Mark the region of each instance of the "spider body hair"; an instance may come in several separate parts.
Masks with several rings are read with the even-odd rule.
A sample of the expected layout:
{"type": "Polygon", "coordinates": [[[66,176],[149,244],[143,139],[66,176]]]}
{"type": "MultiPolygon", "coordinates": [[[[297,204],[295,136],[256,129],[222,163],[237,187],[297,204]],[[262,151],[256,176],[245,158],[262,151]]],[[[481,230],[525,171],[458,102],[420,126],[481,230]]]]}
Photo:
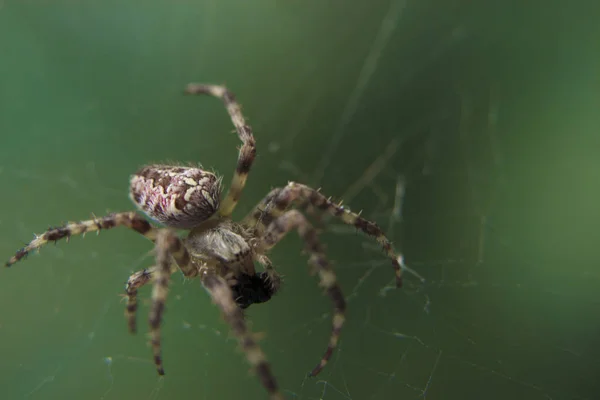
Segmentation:
{"type": "Polygon", "coordinates": [[[255,303],[262,303],[268,301],[279,289],[280,276],[274,269],[257,274],[255,267],[255,262],[261,260],[264,255],[259,255],[254,251],[252,231],[229,219],[215,216],[199,226],[193,229],[185,239],[184,243],[192,259],[192,263],[212,269],[218,275],[226,278],[232,289],[234,299],[239,306],[244,309],[255,303]]]}
{"type": "Polygon", "coordinates": [[[231,285],[234,299],[239,306],[244,309],[255,303],[267,302],[280,287],[271,282],[279,282],[278,276],[269,275],[265,272],[257,275],[250,243],[252,236],[251,231],[228,218],[219,217],[217,213],[220,202],[221,188],[221,178],[215,174],[196,167],[157,165],[142,166],[130,179],[130,197],[136,206],[151,219],[172,228],[191,230],[183,242],[191,258],[190,264],[196,267],[183,272],[190,276],[194,276],[202,269],[211,269],[218,275],[227,278],[231,285]]]}

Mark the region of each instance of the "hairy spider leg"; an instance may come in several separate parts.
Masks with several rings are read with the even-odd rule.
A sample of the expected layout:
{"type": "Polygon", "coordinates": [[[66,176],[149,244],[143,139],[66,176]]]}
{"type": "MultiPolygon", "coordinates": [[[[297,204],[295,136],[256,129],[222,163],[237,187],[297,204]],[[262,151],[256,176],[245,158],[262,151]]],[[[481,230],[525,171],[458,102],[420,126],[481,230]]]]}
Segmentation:
{"type": "Polygon", "coordinates": [[[157,273],[158,266],[151,266],[153,267],[143,269],[135,272],[129,277],[125,287],[127,302],[125,313],[125,316],[128,322],[128,328],[130,333],[136,333],[137,329],[136,318],[136,314],[138,306],[137,299],[138,289],[145,285],[153,280],[157,273]]]}
{"type": "Polygon", "coordinates": [[[279,387],[264,353],[258,344],[254,336],[250,331],[247,325],[241,308],[235,303],[231,289],[223,277],[218,276],[212,271],[207,270],[201,273],[201,280],[203,285],[209,293],[213,301],[221,311],[224,318],[231,328],[247,358],[248,362],[256,373],[263,386],[267,391],[271,400],[285,400],[278,388],[279,387]]]}
{"type": "Polygon", "coordinates": [[[271,261],[268,257],[263,254],[255,254],[255,261],[263,266],[269,283],[273,292],[273,295],[277,293],[281,287],[282,283],[282,278],[280,274],[276,271],[271,261]]]}
{"type": "Polygon", "coordinates": [[[277,217],[281,215],[293,204],[297,206],[304,207],[309,205],[335,216],[345,223],[353,226],[364,233],[376,239],[392,262],[395,273],[397,287],[402,287],[403,256],[396,253],[391,243],[377,224],[362,217],[358,214],[351,211],[340,204],[335,204],[318,191],[305,185],[290,181],[286,187],[273,189],[253,210],[243,221],[244,225],[250,227],[260,233],[277,217]]]}
{"type": "MultiPolygon", "coordinates": [[[[135,334],[137,330],[136,316],[138,305],[137,299],[138,289],[151,282],[153,282],[158,272],[159,267],[155,265],[150,267],[139,270],[130,275],[125,286],[125,296],[127,299],[125,314],[128,324],[128,329],[130,333],[135,334]]],[[[173,256],[176,262],[170,266],[170,275],[181,270],[186,277],[192,277],[197,274],[197,270],[191,263],[185,265],[185,257],[179,257],[178,254],[184,255],[182,252],[176,252],[173,256]],[[183,268],[179,268],[179,265],[183,265],[183,268]]]]}
{"type": "Polygon", "coordinates": [[[141,234],[154,242],[158,230],[142,217],[134,212],[114,213],[101,218],[96,218],[89,220],[68,223],[61,227],[51,228],[42,234],[38,236],[24,247],[17,251],[16,253],[5,265],[9,267],[27,256],[30,252],[40,248],[50,242],[56,242],[62,239],[68,239],[74,235],[85,235],[86,233],[123,226],[125,226],[141,234]]]}
{"type": "Polygon", "coordinates": [[[240,147],[236,169],[227,194],[224,200],[222,201],[218,211],[219,215],[223,217],[230,217],[239,201],[256,154],[256,146],[251,126],[247,125],[239,104],[235,99],[235,95],[224,86],[189,83],[184,93],[191,94],[207,94],[221,99],[223,102],[239,137],[242,142],[242,146],[240,147]]]}
{"type": "Polygon", "coordinates": [[[339,340],[341,330],[345,320],[346,303],[341,289],[337,283],[337,279],[335,274],[328,261],[318,240],[316,231],[304,215],[297,210],[290,210],[273,219],[267,228],[261,242],[258,246],[259,252],[267,250],[276,245],[286,234],[292,230],[296,230],[305,243],[306,250],[310,255],[309,263],[315,268],[314,272],[318,274],[321,286],[330,298],[334,309],[333,315],[332,330],[327,349],[318,365],[309,373],[309,376],[316,376],[328,362],[339,340]]]}
{"type": "Polygon", "coordinates": [[[157,233],[156,244],[156,262],[157,268],[153,277],[153,283],[152,302],[149,317],[151,344],[153,349],[154,361],[159,375],[164,375],[164,370],[161,357],[160,326],[164,310],[168,292],[168,286],[171,273],[171,255],[178,265],[190,268],[191,262],[189,254],[182,241],[174,232],[168,229],[162,229],[157,233]]]}

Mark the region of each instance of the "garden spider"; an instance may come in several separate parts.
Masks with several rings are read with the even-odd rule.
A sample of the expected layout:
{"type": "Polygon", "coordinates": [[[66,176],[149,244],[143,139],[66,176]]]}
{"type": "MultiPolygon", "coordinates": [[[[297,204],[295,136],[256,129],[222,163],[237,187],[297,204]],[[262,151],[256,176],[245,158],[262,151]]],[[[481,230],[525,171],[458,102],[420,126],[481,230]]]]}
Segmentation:
{"type": "Polygon", "coordinates": [[[327,349],[310,376],[316,376],[327,363],[338,342],[345,315],[346,303],[333,271],[318,240],[316,231],[300,211],[291,207],[319,209],[373,237],[382,245],[394,267],[397,287],[401,287],[402,256],[395,253],[391,243],[376,224],[345,208],[332,202],[318,191],[302,184],[291,182],[284,187],[274,189],[240,222],[232,221],[231,215],[239,200],[256,153],[255,142],[251,128],[247,125],[233,94],[226,87],[192,83],[184,91],[189,94],[206,94],[222,99],[242,143],[234,176],[224,200],[220,202],[221,178],[211,172],[188,166],[150,165],[142,167],[130,180],[130,197],[137,207],[151,219],[162,224],[165,228],[154,227],[144,218],[135,212],[123,212],[79,222],[73,222],[57,228],[51,228],[18,251],[5,265],[9,267],[45,244],[89,232],[124,226],[136,231],[155,243],[155,265],[132,274],[126,284],[126,315],[130,332],[136,332],[137,290],[147,283],[153,283],[151,310],[149,315],[150,341],[158,374],[164,375],[161,353],[160,328],[171,274],[180,270],[186,278],[198,277],[236,336],[249,362],[272,399],[283,399],[265,356],[245,321],[243,310],[252,304],[266,302],[279,290],[281,280],[266,254],[290,231],[296,230],[304,242],[310,263],[319,277],[321,286],[330,298],[334,308],[331,332],[327,349]],[[175,233],[175,229],[188,230],[187,236],[183,239],[175,233]],[[264,271],[258,274],[255,269],[255,262],[264,266],[264,271]]]}

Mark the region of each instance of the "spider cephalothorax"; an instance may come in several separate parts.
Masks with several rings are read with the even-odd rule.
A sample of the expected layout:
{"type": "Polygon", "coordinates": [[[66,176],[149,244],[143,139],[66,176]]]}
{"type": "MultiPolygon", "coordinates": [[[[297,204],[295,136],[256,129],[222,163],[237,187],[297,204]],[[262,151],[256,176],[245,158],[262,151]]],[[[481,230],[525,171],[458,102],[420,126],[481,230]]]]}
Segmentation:
{"type": "Polygon", "coordinates": [[[328,347],[320,361],[309,375],[316,376],[329,360],[337,344],[345,318],[346,303],[335,274],[325,256],[314,228],[301,212],[293,207],[311,207],[327,213],[373,237],[382,245],[395,270],[397,287],[401,286],[402,256],[396,254],[391,244],[378,226],[325,197],[319,191],[295,182],[273,190],[240,222],[232,221],[231,215],[240,197],[256,153],[255,142],[251,128],[247,125],[233,94],[223,86],[190,84],[185,91],[189,94],[207,94],[221,99],[224,103],[242,143],[234,176],[226,196],[221,200],[221,179],[213,173],[194,167],[159,165],[145,166],[130,178],[130,198],[150,219],[162,224],[166,228],[155,227],[135,212],[123,212],[53,228],[38,236],[13,256],[5,265],[10,266],[47,243],[79,234],[122,226],[132,229],[155,243],[155,265],[133,273],[126,284],[127,307],[126,313],[130,332],[136,332],[137,290],[147,283],[153,283],[152,302],[149,319],[151,342],[158,374],[164,374],[161,355],[160,326],[171,274],[178,271],[188,278],[198,277],[236,336],[249,361],[272,399],[283,399],[265,356],[248,327],[242,310],[253,304],[269,301],[280,287],[281,279],[266,254],[290,231],[296,231],[304,241],[309,260],[334,308],[332,326],[328,347]],[[171,229],[188,230],[187,236],[181,237],[171,229]],[[255,264],[261,265],[265,269],[257,274],[255,264]]]}

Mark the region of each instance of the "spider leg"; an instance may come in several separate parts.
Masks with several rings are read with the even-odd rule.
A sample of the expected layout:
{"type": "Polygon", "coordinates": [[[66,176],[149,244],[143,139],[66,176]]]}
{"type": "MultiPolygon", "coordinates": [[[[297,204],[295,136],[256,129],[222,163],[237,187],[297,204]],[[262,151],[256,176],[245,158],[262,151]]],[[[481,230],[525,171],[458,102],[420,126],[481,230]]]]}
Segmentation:
{"type": "Polygon", "coordinates": [[[318,191],[305,185],[290,181],[286,187],[273,189],[253,210],[243,221],[244,225],[253,228],[260,234],[265,231],[266,227],[276,218],[280,216],[292,205],[303,207],[312,206],[340,219],[344,223],[351,225],[369,236],[374,237],[383,248],[387,256],[391,259],[395,274],[397,287],[402,287],[402,271],[405,267],[402,254],[396,253],[391,243],[377,224],[364,218],[341,205],[333,202],[318,191]]]}
{"type": "Polygon", "coordinates": [[[230,186],[227,194],[219,208],[219,214],[223,217],[227,217],[231,215],[239,200],[256,154],[256,146],[251,126],[247,125],[239,104],[236,100],[234,94],[224,86],[190,83],[186,88],[185,93],[190,94],[207,94],[221,99],[225,106],[239,137],[243,144],[239,150],[239,154],[236,169],[230,186]]]}
{"type": "Polygon", "coordinates": [[[150,240],[154,240],[158,229],[151,226],[149,222],[139,215],[134,212],[124,212],[109,215],[101,218],[69,223],[61,227],[49,229],[41,235],[36,235],[35,239],[19,250],[16,253],[5,265],[9,267],[24,258],[32,251],[40,248],[49,242],[56,242],[61,239],[68,239],[74,235],[83,235],[89,232],[98,231],[105,229],[109,229],[121,226],[125,226],[141,234],[150,240]]]}
{"type": "MultiPolygon", "coordinates": [[[[137,332],[136,315],[138,306],[137,299],[138,289],[147,284],[152,282],[157,273],[157,265],[134,272],[129,278],[125,286],[125,296],[127,299],[127,303],[125,313],[128,323],[129,332],[133,334],[137,332]]],[[[178,266],[173,264],[171,267],[171,274],[179,270],[178,266]]]]}
{"type": "Polygon", "coordinates": [[[215,304],[218,306],[222,313],[226,322],[230,325],[234,334],[237,338],[251,366],[256,372],[263,386],[267,391],[271,400],[282,400],[284,399],[278,388],[277,380],[272,373],[270,366],[263,351],[258,344],[254,336],[250,331],[247,325],[242,311],[233,299],[233,294],[228,284],[224,278],[209,272],[202,274],[202,284],[206,288],[215,304]]]}
{"type": "Polygon", "coordinates": [[[138,289],[153,280],[154,274],[155,276],[157,267],[154,266],[150,268],[145,268],[134,273],[128,279],[125,290],[126,292],[127,303],[125,313],[128,323],[128,328],[130,333],[136,333],[137,329],[136,318],[137,306],[138,308],[137,297],[138,289]]]}
{"type": "Polygon", "coordinates": [[[259,263],[264,266],[265,271],[264,272],[273,292],[273,295],[278,292],[281,287],[282,283],[282,278],[280,274],[276,271],[270,259],[266,256],[262,254],[255,254],[255,260],[259,263]]]}
{"type": "Polygon", "coordinates": [[[282,214],[276,218],[269,224],[260,244],[258,244],[257,252],[261,253],[273,247],[290,231],[296,229],[298,233],[305,243],[306,249],[310,255],[309,261],[314,267],[316,272],[319,276],[320,282],[320,286],[323,287],[333,303],[334,310],[333,315],[332,330],[327,349],[318,365],[310,372],[309,376],[316,376],[328,362],[339,340],[341,330],[345,320],[345,315],[346,303],[341,289],[337,283],[336,276],[328,261],[318,240],[316,231],[304,216],[297,210],[291,210],[282,214]]]}
{"type": "Polygon", "coordinates": [[[172,231],[168,229],[160,229],[156,236],[156,263],[157,267],[154,271],[153,280],[152,303],[149,316],[150,333],[151,343],[153,350],[155,364],[159,375],[164,375],[164,370],[161,357],[160,326],[165,306],[168,290],[169,279],[172,272],[172,260],[173,258],[183,271],[191,276],[192,267],[190,256],[181,239],[172,231]]]}

